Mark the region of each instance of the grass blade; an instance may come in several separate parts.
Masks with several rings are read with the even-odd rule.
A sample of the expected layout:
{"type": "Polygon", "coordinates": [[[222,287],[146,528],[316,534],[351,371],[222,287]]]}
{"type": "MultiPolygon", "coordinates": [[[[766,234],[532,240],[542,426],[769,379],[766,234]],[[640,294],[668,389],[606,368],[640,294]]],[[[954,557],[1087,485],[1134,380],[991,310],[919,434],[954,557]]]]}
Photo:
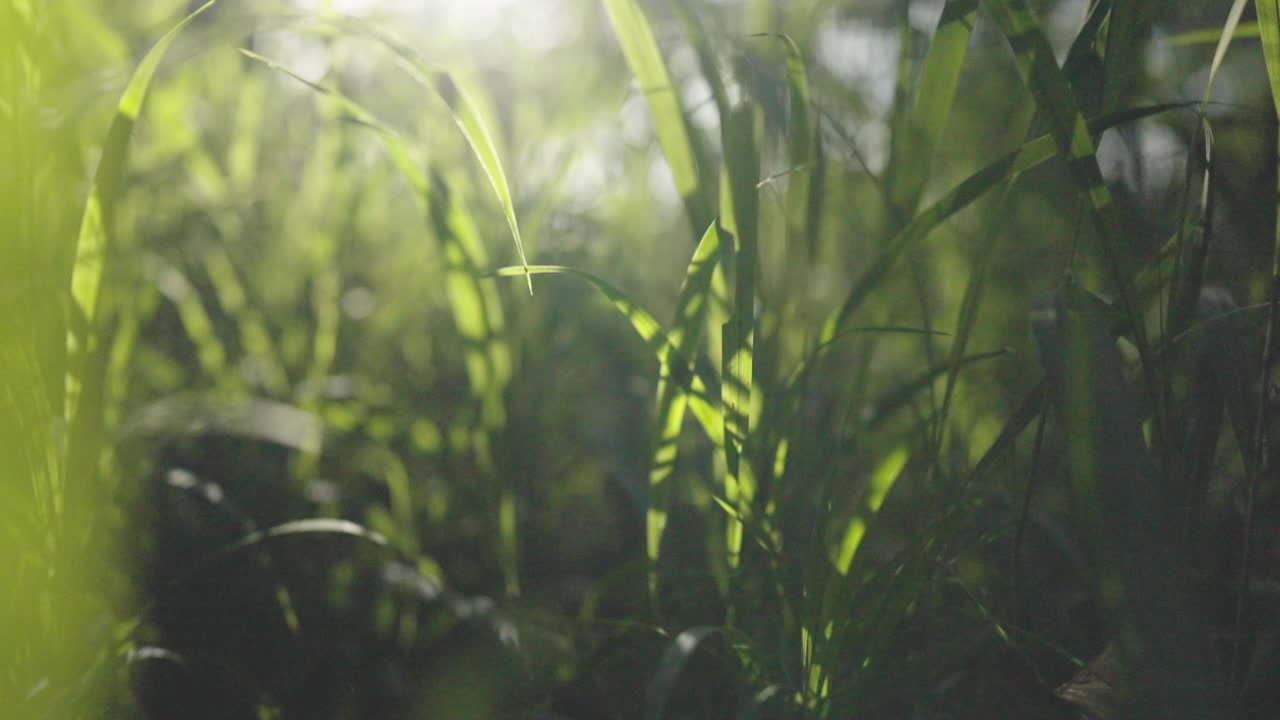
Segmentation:
{"type": "Polygon", "coordinates": [[[319,453],[323,431],[323,422],[318,416],[291,405],[263,398],[231,400],[198,394],[176,394],[162,398],[144,406],[125,419],[120,428],[118,437],[123,441],[212,433],[217,433],[265,441],[307,453],[319,453]]]}
{"type": "Polygon", "coordinates": [[[657,670],[646,691],[646,720],[660,720],[665,714],[665,704],[680,674],[700,644],[708,637],[721,630],[713,626],[699,626],[682,631],[670,644],[662,656],[657,670]]]}
{"type": "Polygon", "coordinates": [[[132,75],[116,108],[82,218],[75,253],[76,259],[71,284],[73,298],[91,328],[94,322],[104,261],[118,194],[129,150],[132,130],[155,73],[168,48],[181,32],[197,17],[215,4],[217,0],[210,0],[173,26],[147,53],[132,75]]]}
{"type": "Polygon", "coordinates": [[[904,446],[895,449],[879,462],[868,479],[863,500],[859,508],[848,521],[839,546],[832,562],[840,576],[847,576],[855,555],[872,519],[877,515],[887,495],[900,475],[909,457],[908,449],[904,446]]]}
{"type": "Polygon", "coordinates": [[[673,83],[645,15],[634,0],[605,0],[605,6],[628,65],[646,99],[652,116],[659,144],[671,170],[676,189],[684,201],[689,218],[694,228],[703,227],[710,222],[711,215],[707,192],[700,181],[694,146],[691,139],[680,94],[673,83]]]}
{"type": "MultiPolygon", "coordinates": [[[[494,143],[486,125],[475,104],[450,74],[444,71],[437,71],[430,86],[447,105],[456,123],[479,161],[492,188],[503,208],[522,266],[527,268],[528,264],[520,232],[509,185],[494,143]]],[[[531,274],[526,272],[528,291],[532,294],[531,274]]]]}
{"type": "Polygon", "coordinates": [[[899,180],[891,190],[893,205],[912,214],[919,204],[937,143],[946,125],[958,84],[978,6],[978,0],[948,0],[943,8],[922,69],[914,103],[911,111],[908,142],[900,144],[902,171],[894,178],[899,180]]]}
{"type": "Polygon", "coordinates": [[[1159,391],[1158,369],[1150,352],[1139,309],[1134,303],[1127,262],[1120,241],[1121,235],[1111,194],[1102,176],[1095,152],[1093,137],[1063,73],[1056,63],[1051,48],[1026,0],[986,0],[986,5],[1014,52],[1016,64],[1024,83],[1035,99],[1037,108],[1050,127],[1058,153],[1065,161],[1078,188],[1089,200],[1089,216],[1101,243],[1102,254],[1122,310],[1131,319],[1134,343],[1141,359],[1142,371],[1155,408],[1154,432],[1157,446],[1164,452],[1168,449],[1166,419],[1159,391]]]}
{"type": "MultiPolygon", "coordinates": [[[[733,313],[722,329],[722,363],[721,404],[724,417],[724,445],[727,470],[725,497],[738,508],[741,515],[749,515],[755,492],[755,482],[749,462],[741,463],[749,433],[753,391],[755,278],[758,261],[757,232],[758,195],[756,187],[759,171],[754,138],[754,111],[747,106],[732,112],[723,127],[727,180],[721,188],[724,195],[722,202],[728,213],[724,229],[736,239],[733,255],[735,276],[733,313]]],[[[736,567],[741,544],[741,523],[731,520],[727,537],[729,566],[736,567]]]]}
{"type": "Polygon", "coordinates": [[[691,259],[678,298],[667,351],[661,353],[657,395],[655,450],[650,464],[648,509],[646,515],[646,545],[649,564],[649,591],[656,608],[658,575],[657,568],[662,536],[666,525],[669,491],[667,484],[677,458],[679,438],[687,405],[687,397],[672,377],[676,373],[687,375],[694,369],[687,365],[676,367],[679,358],[691,357],[698,343],[710,298],[711,282],[720,253],[721,229],[716,221],[706,230],[691,259]]]}

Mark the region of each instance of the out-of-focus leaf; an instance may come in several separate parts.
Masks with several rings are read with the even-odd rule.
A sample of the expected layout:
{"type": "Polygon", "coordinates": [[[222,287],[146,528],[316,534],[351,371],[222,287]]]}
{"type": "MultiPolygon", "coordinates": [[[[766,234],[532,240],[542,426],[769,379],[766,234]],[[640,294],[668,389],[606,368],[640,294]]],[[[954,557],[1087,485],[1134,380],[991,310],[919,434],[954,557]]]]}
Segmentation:
{"type": "Polygon", "coordinates": [[[308,453],[319,452],[324,427],[320,418],[294,406],[263,398],[228,399],[198,394],[177,394],[149,403],[125,418],[119,431],[122,440],[217,433],[263,440],[308,453]]]}

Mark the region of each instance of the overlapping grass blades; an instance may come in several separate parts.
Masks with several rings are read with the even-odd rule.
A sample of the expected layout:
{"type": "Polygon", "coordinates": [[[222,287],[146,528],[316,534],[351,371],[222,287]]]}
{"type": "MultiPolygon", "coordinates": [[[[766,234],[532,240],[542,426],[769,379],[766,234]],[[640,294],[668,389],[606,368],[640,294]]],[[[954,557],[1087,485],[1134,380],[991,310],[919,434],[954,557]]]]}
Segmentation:
{"type": "MultiPolygon", "coordinates": [[[[513,367],[509,346],[504,336],[505,321],[496,287],[480,281],[481,270],[489,265],[488,255],[470,214],[462,206],[438,171],[429,177],[417,163],[405,138],[382,123],[358,103],[330,87],[311,82],[270,59],[243,48],[241,53],[293,78],[335,102],[356,121],[372,130],[412,189],[440,242],[445,259],[446,292],[456,327],[464,342],[463,353],[469,383],[480,413],[478,434],[473,444],[477,462],[486,473],[495,471],[488,439],[506,423],[503,394],[512,377],[513,367]]],[[[514,489],[500,486],[496,492],[499,552],[508,593],[518,594],[518,533],[514,489]]]]}
{"type": "MultiPolygon", "coordinates": [[[[657,393],[655,448],[650,466],[648,507],[646,514],[646,545],[649,564],[649,589],[652,600],[656,604],[658,579],[657,564],[667,517],[670,493],[669,482],[677,457],[679,439],[688,402],[687,396],[676,376],[687,376],[694,370],[686,358],[691,358],[698,346],[708,303],[713,275],[719,261],[722,230],[718,222],[713,222],[703,235],[689,264],[677,301],[674,320],[669,335],[670,344],[658,352],[660,364],[657,393]]],[[[712,435],[713,442],[718,446],[724,441],[720,435],[712,435]]]]}
{"type": "Polygon", "coordinates": [[[908,125],[910,131],[906,140],[898,145],[900,156],[897,161],[903,170],[895,176],[896,183],[890,190],[893,205],[911,214],[916,210],[928,178],[934,152],[950,113],[978,7],[978,0],[948,0],[943,8],[921,72],[908,125]]]}
{"type": "Polygon", "coordinates": [[[71,253],[74,258],[70,279],[72,323],[67,338],[67,349],[71,361],[64,379],[63,418],[70,428],[70,438],[67,444],[67,478],[89,477],[99,461],[105,409],[104,390],[108,338],[101,337],[99,308],[104,270],[109,255],[117,202],[128,157],[133,128],[157,68],[171,44],[192,21],[215,4],[217,0],[210,0],[176,24],[149,50],[131,76],[114,114],[81,219],[78,235],[71,253]]]}
{"type": "Polygon", "coordinates": [[[210,0],[176,24],[150,49],[134,71],[118,104],[108,134],[85,208],[75,249],[75,263],[71,279],[71,294],[87,325],[91,328],[96,318],[102,274],[115,212],[115,206],[127,160],[133,128],[157,68],[171,44],[194,19],[214,5],[218,0],[210,0]]]}
{"type": "MultiPolygon", "coordinates": [[[[1157,446],[1164,452],[1168,435],[1165,415],[1159,395],[1159,372],[1150,351],[1140,310],[1134,301],[1131,287],[1129,252],[1121,244],[1121,235],[1111,194],[1104,181],[1097,160],[1092,135],[1063,72],[1056,64],[1052,51],[1031,9],[1024,0],[985,0],[988,9],[1014,52],[1016,65],[1024,83],[1035,99],[1038,110],[1050,128],[1058,153],[1066,162],[1071,175],[1079,190],[1089,201],[1089,217],[1101,244],[1102,255],[1122,311],[1131,319],[1134,343],[1140,356],[1145,382],[1153,398],[1157,446]]],[[[1108,43],[1124,44],[1130,40],[1109,36],[1108,43]]]]}

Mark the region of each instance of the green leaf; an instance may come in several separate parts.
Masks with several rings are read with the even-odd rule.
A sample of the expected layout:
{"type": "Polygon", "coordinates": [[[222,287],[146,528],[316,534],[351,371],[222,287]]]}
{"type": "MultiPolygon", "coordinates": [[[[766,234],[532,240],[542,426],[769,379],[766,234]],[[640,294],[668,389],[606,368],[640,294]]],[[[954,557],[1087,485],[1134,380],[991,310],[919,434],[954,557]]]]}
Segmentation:
{"type": "Polygon", "coordinates": [[[1078,188],[1089,200],[1089,216],[1101,245],[1102,255],[1122,311],[1131,319],[1133,338],[1140,357],[1145,381],[1154,399],[1155,434],[1163,449],[1168,435],[1159,389],[1158,371],[1150,352],[1139,308],[1135,305],[1129,277],[1129,266],[1111,194],[1103,178],[1097,161],[1092,134],[1063,73],[1057,65],[1051,48],[1026,0],[983,0],[1013,51],[1019,74],[1035,99],[1037,108],[1049,126],[1059,155],[1065,161],[1078,188]]]}
{"type": "MultiPolygon", "coordinates": [[[[749,434],[753,392],[755,277],[758,261],[757,233],[758,211],[757,184],[759,169],[754,137],[754,111],[748,107],[735,109],[724,122],[722,131],[726,162],[727,182],[722,185],[722,207],[727,211],[725,229],[736,241],[734,249],[734,303],[731,317],[722,327],[722,364],[721,403],[724,420],[724,447],[727,471],[725,493],[727,499],[736,504],[742,515],[748,515],[755,495],[755,483],[750,463],[741,463],[749,434]]],[[[731,521],[728,530],[728,558],[731,569],[736,566],[741,545],[741,523],[731,521]]]]}
{"type": "MultiPolygon", "coordinates": [[[[509,185],[494,143],[486,125],[475,104],[449,73],[444,71],[437,71],[428,83],[425,74],[413,75],[433,89],[449,108],[455,121],[480,163],[504,211],[522,266],[528,266],[509,185]]],[[[530,273],[526,273],[527,288],[532,295],[532,282],[530,273]]]]}
{"type": "Polygon", "coordinates": [[[218,433],[266,441],[304,452],[319,452],[323,431],[323,423],[319,417],[294,406],[263,398],[228,399],[196,393],[185,393],[167,396],[143,406],[125,419],[119,431],[119,438],[124,441],[213,433],[218,433]]]}
{"type": "Polygon", "coordinates": [[[910,132],[906,142],[901,144],[901,171],[893,191],[893,204],[911,214],[919,203],[938,141],[947,122],[956,91],[978,7],[978,0],[948,0],[943,8],[922,69],[909,124],[910,132]]]}
{"type": "Polygon", "coordinates": [[[1235,0],[1221,31],[1210,67],[1209,78],[1207,82],[1201,105],[1201,113],[1204,114],[1211,97],[1215,81],[1232,39],[1235,37],[1247,0],[1235,0]]]}
{"type": "MultiPolygon", "coordinates": [[[[677,358],[691,357],[698,344],[711,290],[711,282],[720,252],[721,232],[718,222],[713,222],[703,235],[688,266],[676,305],[675,317],[669,337],[670,345],[661,353],[657,395],[655,448],[650,467],[648,507],[646,517],[646,544],[649,563],[649,589],[655,604],[658,578],[657,567],[663,533],[666,525],[669,491],[667,484],[678,455],[678,444],[688,400],[679,383],[673,381],[673,374],[688,376],[694,368],[686,364],[677,365],[677,358]]],[[[713,438],[717,445],[723,442],[722,438],[713,438]]]]}
{"type": "Polygon", "coordinates": [[[683,631],[672,640],[659,662],[657,671],[647,687],[645,720],[660,720],[665,714],[666,702],[682,671],[700,644],[708,637],[721,630],[713,626],[698,626],[683,631]]]}
{"type": "Polygon", "coordinates": [[[705,190],[701,183],[694,148],[685,119],[685,112],[679,91],[673,83],[645,15],[634,0],[603,0],[627,63],[645,97],[652,116],[659,144],[670,168],[677,191],[684,201],[689,218],[695,229],[707,225],[711,216],[705,190]]]}
{"type": "MultiPolygon", "coordinates": [[[[115,208],[128,156],[132,131],[156,70],[171,44],[193,20],[215,4],[218,0],[210,0],[172,27],[147,53],[134,71],[116,108],[82,216],[74,252],[75,258],[71,280],[71,296],[89,332],[93,333],[96,320],[102,275],[115,215],[115,208]]],[[[67,377],[66,418],[76,418],[83,379],[73,374],[67,377]]],[[[71,334],[68,338],[69,349],[74,353],[82,349],[80,340],[71,334]]]]}
{"type": "Polygon", "coordinates": [[[900,475],[910,456],[907,447],[898,447],[881,460],[869,477],[862,502],[859,508],[849,520],[844,531],[837,553],[833,560],[837,572],[843,576],[847,576],[853,560],[870,523],[878,513],[887,495],[900,475]]]}

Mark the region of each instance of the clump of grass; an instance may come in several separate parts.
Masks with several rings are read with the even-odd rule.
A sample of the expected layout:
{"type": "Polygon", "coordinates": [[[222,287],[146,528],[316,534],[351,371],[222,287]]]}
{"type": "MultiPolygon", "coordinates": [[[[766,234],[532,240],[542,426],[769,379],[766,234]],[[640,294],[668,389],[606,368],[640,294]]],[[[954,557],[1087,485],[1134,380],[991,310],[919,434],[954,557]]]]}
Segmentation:
{"type": "Polygon", "coordinates": [[[553,135],[577,121],[541,118],[523,88],[488,111],[485,88],[365,21],[328,14],[252,18],[250,36],[221,44],[218,28],[241,28],[211,1],[176,23],[138,62],[110,119],[83,206],[40,199],[38,164],[19,146],[41,132],[37,37],[44,19],[74,19],[108,37],[95,15],[0,6],[16,41],[4,57],[25,72],[3,73],[6,156],[33,184],[13,188],[20,233],[5,255],[2,370],[4,452],[20,459],[4,528],[20,541],[3,616],[15,708],[87,714],[95,701],[161,716],[193,711],[346,717],[450,710],[467,717],[618,715],[682,716],[847,718],[936,713],[1054,715],[1072,702],[1100,715],[1253,715],[1272,709],[1265,539],[1272,525],[1270,381],[1280,268],[1239,281],[1223,272],[1217,187],[1230,172],[1210,98],[1233,38],[1259,36],[1274,102],[1280,91],[1276,7],[1261,1],[1251,26],[1236,1],[1218,29],[1201,102],[1151,102],[1142,57],[1158,15],[1125,3],[1092,2],[1062,64],[1026,0],[947,0],[928,34],[904,13],[877,28],[900,39],[891,104],[876,111],[819,56],[817,34],[839,23],[802,5],[734,27],[732,11],[673,1],[665,11],[627,0],[602,5],[620,54],[553,98],[593,117],[609,104],[590,82],[634,87],[678,203],[673,222],[628,184],[613,200],[575,211],[538,178],[520,133],[553,135]],[[1105,132],[1173,119],[1194,106],[1180,199],[1168,204],[1105,178],[1098,148],[1105,132]],[[140,590],[119,608],[57,598],[89,577],[75,560],[112,533],[133,537],[143,562],[104,574],[140,590]],[[625,253],[628,231],[661,225],[683,273],[593,264],[625,253]],[[1133,215],[1176,204],[1168,242],[1130,241],[1133,215]],[[275,26],[326,59],[319,73],[271,50],[275,26]],[[857,124],[886,129],[884,169],[867,170],[857,124]],[[184,108],[240,101],[235,122],[184,123],[184,108]],[[110,630],[64,666],[47,659],[95,623],[110,630]],[[990,123],[978,74],[1014,100],[1000,128],[990,123]],[[578,283],[550,281],[508,298],[498,278],[553,274],[578,283]],[[53,238],[67,238],[30,280],[13,271],[53,238]],[[398,72],[353,78],[354,56],[389,60],[398,72]],[[161,57],[188,38],[207,55],[185,55],[165,76],[161,57]],[[101,492],[114,489],[143,508],[129,520],[101,492]],[[546,258],[564,264],[531,263],[525,240],[540,234],[546,258]],[[996,50],[970,42],[979,24],[1005,40],[996,50]],[[642,342],[595,342],[615,329],[642,342]],[[1236,451],[1218,449],[1225,420],[1236,451]]]}

